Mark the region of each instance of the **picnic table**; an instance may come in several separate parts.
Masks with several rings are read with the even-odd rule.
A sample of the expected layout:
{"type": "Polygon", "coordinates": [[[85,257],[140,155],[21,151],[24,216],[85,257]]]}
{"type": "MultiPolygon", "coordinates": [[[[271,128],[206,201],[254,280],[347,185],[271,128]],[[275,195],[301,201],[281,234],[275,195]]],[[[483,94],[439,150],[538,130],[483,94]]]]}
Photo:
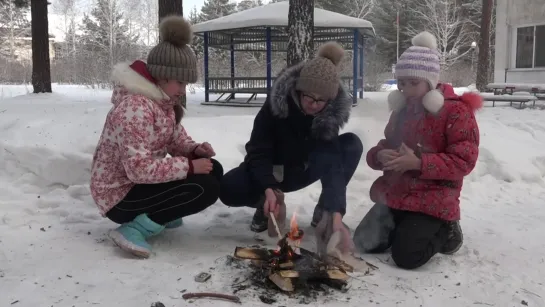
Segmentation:
{"type": "Polygon", "coordinates": [[[508,94],[512,94],[513,92],[522,91],[529,92],[534,95],[538,95],[545,94],[545,84],[529,83],[489,83],[487,86],[488,89],[493,91],[495,95],[508,94]]]}
{"type": "Polygon", "coordinates": [[[482,95],[484,101],[493,101],[493,107],[495,106],[495,102],[510,102],[511,107],[515,102],[519,102],[519,108],[522,108],[525,103],[532,102],[534,107],[536,102],[539,98],[529,93],[523,93],[519,92],[518,94],[514,94],[492,95],[482,95]]]}
{"type": "Polygon", "coordinates": [[[511,107],[515,103],[519,103],[519,108],[521,108],[527,103],[531,101],[534,107],[537,100],[545,100],[545,84],[525,83],[489,83],[486,87],[494,93],[494,95],[483,95],[483,101],[492,101],[494,107],[496,101],[510,102],[511,107]]]}

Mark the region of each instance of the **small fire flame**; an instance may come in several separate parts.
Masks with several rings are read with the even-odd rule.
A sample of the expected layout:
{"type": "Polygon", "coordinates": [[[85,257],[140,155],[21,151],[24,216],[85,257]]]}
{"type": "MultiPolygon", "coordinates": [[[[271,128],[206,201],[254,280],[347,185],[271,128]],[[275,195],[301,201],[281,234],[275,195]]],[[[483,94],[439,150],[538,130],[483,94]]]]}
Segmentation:
{"type": "Polygon", "coordinates": [[[290,226],[290,230],[278,243],[277,249],[272,252],[278,256],[283,256],[281,255],[284,251],[286,253],[285,255],[288,259],[292,259],[295,255],[293,254],[299,254],[299,247],[302,237],[303,239],[304,232],[298,228],[296,213],[294,212],[291,219],[290,226]]]}
{"type": "Polygon", "coordinates": [[[290,224],[290,231],[288,235],[289,239],[294,242],[295,247],[299,247],[303,235],[302,231],[299,230],[297,222],[297,217],[296,212],[294,212],[291,219],[290,224]]]}

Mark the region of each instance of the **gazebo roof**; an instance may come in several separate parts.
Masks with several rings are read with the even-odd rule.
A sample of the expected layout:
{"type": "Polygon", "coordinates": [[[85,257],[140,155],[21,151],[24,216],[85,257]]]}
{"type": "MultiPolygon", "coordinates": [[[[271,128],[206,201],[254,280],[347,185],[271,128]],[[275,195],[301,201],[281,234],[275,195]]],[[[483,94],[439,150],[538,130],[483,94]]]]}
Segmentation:
{"type": "MultiPolygon", "coordinates": [[[[281,1],[283,2],[272,3],[246,10],[212,20],[193,25],[193,29],[194,33],[212,32],[219,31],[236,29],[268,26],[273,27],[288,27],[289,1],[281,1]]],[[[372,23],[366,20],[348,16],[318,8],[314,8],[314,24],[315,28],[334,28],[359,29],[363,32],[370,32],[374,34],[372,23]]]]}

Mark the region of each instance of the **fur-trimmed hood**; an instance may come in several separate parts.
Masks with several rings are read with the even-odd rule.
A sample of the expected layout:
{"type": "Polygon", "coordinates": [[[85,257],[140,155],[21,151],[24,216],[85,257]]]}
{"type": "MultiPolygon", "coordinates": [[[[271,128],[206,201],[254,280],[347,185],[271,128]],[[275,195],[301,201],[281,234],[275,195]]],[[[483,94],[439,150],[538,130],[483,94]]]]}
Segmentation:
{"type": "MultiPolygon", "coordinates": [[[[327,106],[319,113],[314,118],[312,124],[312,134],[316,139],[330,140],[338,136],[340,129],[348,122],[352,106],[352,99],[343,85],[339,81],[339,89],[336,97],[328,102],[327,106]]],[[[299,96],[296,91],[296,82],[305,63],[300,63],[281,72],[273,84],[270,94],[269,100],[273,116],[286,119],[289,115],[289,106],[290,100],[298,104],[299,102],[299,96]]]]}
{"type": "MultiPolygon", "coordinates": [[[[146,72],[145,63],[141,61],[137,61],[131,64],[127,62],[116,64],[112,70],[111,79],[116,85],[116,89],[121,92],[125,91],[126,94],[141,95],[158,102],[170,99],[166,93],[152,81],[150,80],[151,76],[146,76],[146,72]]],[[[117,102],[112,97],[112,103],[116,104],[117,102]]]]}

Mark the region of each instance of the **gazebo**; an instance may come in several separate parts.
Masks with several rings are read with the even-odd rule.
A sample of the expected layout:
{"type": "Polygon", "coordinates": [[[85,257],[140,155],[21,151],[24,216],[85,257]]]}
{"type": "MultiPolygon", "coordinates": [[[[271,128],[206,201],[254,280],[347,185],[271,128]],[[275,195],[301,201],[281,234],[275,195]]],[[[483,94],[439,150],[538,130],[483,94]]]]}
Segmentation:
{"type": "MultiPolygon", "coordinates": [[[[204,68],[205,104],[228,104],[234,99],[236,94],[243,94],[250,96],[243,105],[252,105],[251,100],[256,99],[257,95],[268,93],[275,78],[272,73],[273,53],[287,52],[288,38],[288,23],[289,1],[272,3],[194,25],[193,32],[204,39],[204,68]],[[266,77],[245,77],[237,76],[235,69],[235,52],[266,52],[266,77]],[[209,71],[210,48],[230,51],[230,77],[211,77],[209,71]],[[214,103],[210,103],[210,94],[220,95],[214,103]],[[228,96],[224,101],[219,100],[224,96],[228,96]]],[[[333,40],[343,45],[346,50],[352,50],[352,76],[342,76],[342,80],[351,92],[355,105],[358,97],[363,98],[364,52],[365,38],[376,35],[371,22],[364,20],[321,9],[314,8],[314,42],[315,48],[324,43],[333,40]]]]}

